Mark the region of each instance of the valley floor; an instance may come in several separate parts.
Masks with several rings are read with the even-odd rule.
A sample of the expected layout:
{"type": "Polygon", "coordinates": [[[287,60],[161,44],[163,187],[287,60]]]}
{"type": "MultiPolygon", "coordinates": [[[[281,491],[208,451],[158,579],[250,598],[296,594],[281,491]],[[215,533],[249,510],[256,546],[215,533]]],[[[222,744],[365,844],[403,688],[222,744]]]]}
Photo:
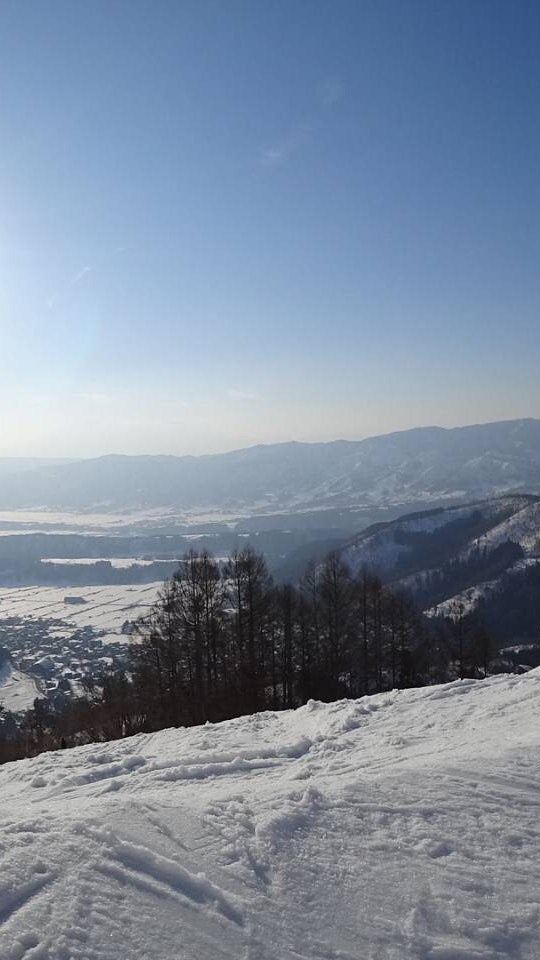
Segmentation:
{"type": "Polygon", "coordinates": [[[519,677],[509,676],[392,693],[326,705],[312,702],[294,712],[261,714],[216,725],[137,736],[123,741],[48,754],[0,767],[0,956],[5,960],[307,960],[488,960],[540,958],[538,883],[540,875],[540,669],[519,677]]]}

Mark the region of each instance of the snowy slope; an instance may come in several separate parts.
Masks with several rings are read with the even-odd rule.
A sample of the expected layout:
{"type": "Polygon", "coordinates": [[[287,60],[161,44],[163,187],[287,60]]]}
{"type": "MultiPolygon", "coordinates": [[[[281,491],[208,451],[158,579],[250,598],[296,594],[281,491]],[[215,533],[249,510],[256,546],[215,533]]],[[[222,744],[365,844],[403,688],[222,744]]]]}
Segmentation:
{"type": "MultiPolygon", "coordinates": [[[[510,517],[497,524],[482,536],[473,540],[467,549],[463,552],[462,556],[467,556],[475,547],[486,548],[491,550],[509,540],[519,544],[527,557],[536,552],[537,546],[540,542],[540,502],[533,501],[518,507],[510,517]]],[[[519,503],[519,498],[516,498],[516,503],[519,503]]]]}
{"type": "MultiPolygon", "coordinates": [[[[413,545],[405,539],[412,534],[445,535],[446,529],[457,522],[472,521],[476,515],[486,524],[487,530],[482,536],[467,538],[465,529],[465,546],[455,555],[465,558],[478,546],[491,550],[509,539],[521,544],[526,552],[530,552],[540,536],[540,501],[528,496],[503,496],[459,506],[453,506],[415,514],[409,514],[386,523],[375,525],[364,530],[345,545],[341,552],[354,572],[366,566],[388,574],[403,557],[412,557],[413,545]]],[[[449,553],[441,559],[451,558],[449,553]]]]}
{"type": "Polygon", "coordinates": [[[429,615],[456,613],[460,606],[465,613],[474,609],[480,599],[500,590],[506,574],[522,574],[527,566],[536,564],[540,559],[540,500],[534,497],[512,495],[405,516],[387,523],[374,525],[350,540],[341,550],[342,556],[355,574],[365,568],[374,570],[386,580],[413,593],[429,584],[431,577],[435,585],[435,595],[443,595],[436,603],[423,603],[429,615]],[[471,566],[465,575],[470,581],[457,593],[449,564],[464,563],[480,553],[484,557],[484,565],[471,566]],[[511,543],[522,548],[522,558],[517,560],[510,551],[498,568],[496,577],[486,577],[484,571],[490,572],[489,564],[495,550],[511,543]]]}
{"type": "MultiPolygon", "coordinates": [[[[447,616],[455,619],[474,610],[478,604],[480,600],[488,598],[492,594],[497,593],[501,588],[502,578],[497,578],[492,580],[484,581],[457,593],[424,611],[427,616],[447,616]]],[[[526,558],[519,560],[505,571],[505,577],[520,575],[529,568],[540,565],[540,558],[534,558],[526,558]]]]}
{"type": "Polygon", "coordinates": [[[10,662],[5,662],[0,668],[0,705],[7,711],[17,712],[33,708],[34,700],[42,694],[34,679],[29,675],[14,668],[10,662]]]}
{"type": "Polygon", "coordinates": [[[262,714],[217,725],[138,736],[119,742],[59,752],[0,767],[0,955],[3,960],[325,960],[496,960],[501,957],[531,960],[540,956],[538,881],[540,873],[540,726],[538,722],[540,670],[524,675],[463,682],[325,705],[312,702],[295,712],[262,714]]]}
{"type": "MultiPolygon", "coordinates": [[[[411,547],[399,541],[403,534],[419,533],[432,534],[453,522],[471,517],[479,505],[475,503],[459,507],[451,507],[444,509],[439,509],[426,513],[407,515],[385,524],[377,524],[362,532],[345,545],[341,552],[354,573],[366,567],[382,572],[391,571],[396,565],[400,558],[411,553],[411,547]]],[[[498,501],[486,501],[482,506],[488,511],[493,512],[493,505],[498,501]]]]}

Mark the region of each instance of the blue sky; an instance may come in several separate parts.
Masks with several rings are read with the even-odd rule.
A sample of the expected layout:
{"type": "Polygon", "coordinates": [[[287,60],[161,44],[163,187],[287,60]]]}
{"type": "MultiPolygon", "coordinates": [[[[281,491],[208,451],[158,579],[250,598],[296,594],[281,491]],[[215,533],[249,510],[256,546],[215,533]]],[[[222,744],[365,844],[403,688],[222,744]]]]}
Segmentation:
{"type": "Polygon", "coordinates": [[[203,453],[261,442],[359,437],[424,424],[451,425],[540,414],[540,57],[540,3],[523,0],[247,0],[105,0],[0,0],[0,388],[3,414],[0,454],[83,455],[113,452],[203,453]]]}

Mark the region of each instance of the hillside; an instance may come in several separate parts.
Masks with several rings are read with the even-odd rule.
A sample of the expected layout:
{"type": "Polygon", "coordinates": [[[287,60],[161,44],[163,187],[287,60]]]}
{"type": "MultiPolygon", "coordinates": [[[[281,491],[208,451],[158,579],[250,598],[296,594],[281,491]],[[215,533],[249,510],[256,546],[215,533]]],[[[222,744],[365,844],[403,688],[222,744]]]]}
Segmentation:
{"type": "MultiPolygon", "coordinates": [[[[499,590],[540,568],[540,498],[522,495],[501,497],[408,515],[388,523],[374,525],[353,538],[343,547],[343,555],[354,572],[366,567],[377,571],[385,580],[412,592],[422,607],[432,613],[453,613],[459,608],[466,612],[499,590]]],[[[540,611],[535,621],[536,632],[540,632],[540,611]]]]}
{"type": "Polygon", "coordinates": [[[3,850],[0,883],[0,955],[7,960],[268,960],[498,960],[537,960],[539,932],[537,885],[540,866],[538,814],[540,782],[539,670],[525,675],[459,682],[325,705],[313,701],[294,712],[260,714],[215,725],[140,735],[120,742],[82,747],[0,767],[0,840],[3,850]]]}
{"type": "Polygon", "coordinates": [[[7,711],[16,712],[31,709],[34,703],[35,698],[40,696],[42,692],[37,685],[34,678],[14,668],[9,658],[4,658],[2,649],[0,652],[0,705],[7,711]]]}
{"type": "Polygon", "coordinates": [[[0,472],[0,510],[39,508],[83,511],[97,508],[103,511],[174,508],[186,511],[220,511],[225,514],[290,512],[449,502],[507,492],[540,493],[540,420],[527,419],[450,429],[434,427],[416,429],[355,442],[337,441],[330,443],[287,443],[254,447],[225,454],[197,457],[149,456],[107,456],[96,459],[8,471],[5,466],[0,472]]]}

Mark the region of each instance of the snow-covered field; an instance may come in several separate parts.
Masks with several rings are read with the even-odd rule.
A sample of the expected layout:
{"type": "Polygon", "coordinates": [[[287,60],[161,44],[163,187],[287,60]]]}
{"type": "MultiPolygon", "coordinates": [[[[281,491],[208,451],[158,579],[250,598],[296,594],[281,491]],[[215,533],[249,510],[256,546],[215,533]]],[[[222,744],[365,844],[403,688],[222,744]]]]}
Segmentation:
{"type": "Polygon", "coordinates": [[[74,628],[89,626],[112,633],[118,632],[124,622],[146,614],[157,596],[161,583],[157,582],[148,584],[100,586],[65,588],[34,586],[11,588],[0,588],[0,621],[10,617],[54,619],[62,620],[74,628]],[[65,603],[66,596],[80,597],[86,602],[79,604],[65,603]]]}
{"type": "Polygon", "coordinates": [[[312,702],[295,712],[262,714],[216,725],[137,736],[124,741],[51,754],[0,767],[0,955],[3,960],[317,960],[534,960],[540,956],[538,885],[540,873],[540,669],[527,674],[401,691],[327,705],[312,702]]]}
{"type": "Polygon", "coordinates": [[[157,510],[114,512],[107,511],[97,512],[58,511],[43,509],[35,510],[0,510],[0,535],[11,535],[15,533],[36,533],[45,531],[57,534],[76,532],[87,535],[100,534],[134,528],[145,529],[154,525],[183,522],[185,517],[177,512],[157,510]]]}
{"type": "Polygon", "coordinates": [[[272,505],[271,501],[262,500],[251,503],[244,507],[238,505],[234,511],[220,508],[180,510],[176,508],[160,508],[141,510],[127,509],[121,512],[111,510],[95,511],[60,511],[44,509],[0,510],[0,536],[6,535],[49,532],[57,535],[73,533],[92,535],[138,533],[143,534],[158,528],[170,528],[171,533],[179,526],[193,524],[220,523],[229,525],[233,530],[238,521],[262,513],[282,512],[281,504],[272,505]]]}
{"type": "Polygon", "coordinates": [[[98,563],[108,563],[112,567],[116,569],[128,569],[133,566],[150,566],[157,561],[135,558],[43,558],[40,563],[53,565],[84,566],[93,566],[98,563]]]}

